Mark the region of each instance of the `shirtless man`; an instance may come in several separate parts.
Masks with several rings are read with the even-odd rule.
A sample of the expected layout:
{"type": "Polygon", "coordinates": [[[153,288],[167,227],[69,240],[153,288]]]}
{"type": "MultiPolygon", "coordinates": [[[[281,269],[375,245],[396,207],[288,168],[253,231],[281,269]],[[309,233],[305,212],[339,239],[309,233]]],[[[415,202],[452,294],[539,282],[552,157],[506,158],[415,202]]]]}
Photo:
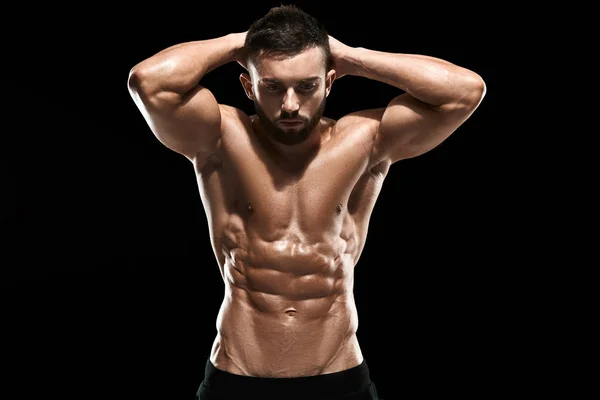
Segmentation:
{"type": "Polygon", "coordinates": [[[421,55],[387,53],[345,45],[329,35],[318,21],[294,6],[274,7],[245,32],[172,46],[140,62],[131,71],[128,83],[130,93],[154,135],[168,148],[186,157],[193,165],[207,219],[211,243],[226,289],[217,320],[217,334],[196,399],[378,399],[356,336],[358,317],[353,295],[353,273],[365,243],[370,216],[388,170],[393,163],[425,153],[441,143],[468,119],[483,99],[486,88],[479,74],[440,59],[421,55]],[[393,85],[402,91],[383,108],[353,112],[336,121],[323,116],[326,99],[335,80],[346,75],[360,76],[393,85]],[[203,76],[215,68],[234,61],[246,68],[240,78],[246,96],[254,102],[256,115],[249,116],[240,110],[218,102],[209,89],[200,84],[203,76]]]}

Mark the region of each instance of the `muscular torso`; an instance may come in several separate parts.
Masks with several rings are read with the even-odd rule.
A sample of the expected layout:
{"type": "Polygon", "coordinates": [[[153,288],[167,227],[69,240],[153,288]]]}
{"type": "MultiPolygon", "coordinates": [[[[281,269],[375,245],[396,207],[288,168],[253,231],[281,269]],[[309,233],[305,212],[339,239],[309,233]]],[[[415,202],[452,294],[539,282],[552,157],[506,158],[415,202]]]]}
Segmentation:
{"type": "Polygon", "coordinates": [[[287,170],[256,134],[252,119],[230,110],[223,120],[222,135],[215,153],[196,166],[201,197],[206,211],[212,244],[225,285],[225,294],[217,321],[217,333],[210,359],[219,368],[236,374],[271,377],[307,376],[339,371],[358,365],[363,359],[356,335],[358,319],[353,293],[354,269],[364,245],[370,216],[388,166],[383,163],[374,164],[370,156],[376,128],[371,120],[356,118],[347,122],[322,119],[328,137],[303,169],[287,170]]]}

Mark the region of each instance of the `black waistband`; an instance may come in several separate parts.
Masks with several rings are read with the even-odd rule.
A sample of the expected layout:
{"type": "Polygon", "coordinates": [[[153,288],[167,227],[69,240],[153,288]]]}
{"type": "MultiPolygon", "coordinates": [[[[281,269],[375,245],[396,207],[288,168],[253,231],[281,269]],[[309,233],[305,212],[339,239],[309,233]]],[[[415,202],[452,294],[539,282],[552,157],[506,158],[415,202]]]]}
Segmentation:
{"type": "Polygon", "coordinates": [[[204,384],[209,390],[220,393],[234,395],[245,395],[249,398],[255,398],[251,395],[272,394],[280,393],[287,395],[293,394],[297,395],[318,393],[322,395],[340,395],[358,392],[365,389],[370,383],[369,369],[365,361],[355,367],[342,371],[314,376],[283,378],[269,378],[237,375],[218,369],[208,359],[205,369],[204,384]]]}

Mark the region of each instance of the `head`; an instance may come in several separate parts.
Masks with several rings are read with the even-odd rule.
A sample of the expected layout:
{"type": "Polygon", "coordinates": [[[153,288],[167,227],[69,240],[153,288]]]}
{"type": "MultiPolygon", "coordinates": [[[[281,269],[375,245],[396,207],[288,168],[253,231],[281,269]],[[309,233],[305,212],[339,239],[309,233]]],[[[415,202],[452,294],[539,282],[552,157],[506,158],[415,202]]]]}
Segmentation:
{"type": "Polygon", "coordinates": [[[246,94],[254,103],[257,115],[261,123],[274,140],[286,145],[294,145],[306,140],[321,119],[332,84],[335,79],[335,72],[332,68],[328,33],[319,21],[295,6],[288,5],[271,8],[267,14],[253,23],[247,32],[245,45],[247,73],[243,73],[240,78],[246,94]]]}

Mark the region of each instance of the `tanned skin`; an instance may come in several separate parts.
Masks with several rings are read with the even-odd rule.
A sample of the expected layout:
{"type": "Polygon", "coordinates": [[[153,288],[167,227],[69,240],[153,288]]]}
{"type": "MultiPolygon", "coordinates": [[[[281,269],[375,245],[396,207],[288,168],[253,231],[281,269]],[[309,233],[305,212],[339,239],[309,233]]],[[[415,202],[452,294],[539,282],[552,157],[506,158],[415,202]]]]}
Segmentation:
{"type": "Polygon", "coordinates": [[[334,68],[328,71],[321,48],[310,48],[291,58],[264,58],[253,64],[245,62],[245,32],[175,45],[152,56],[132,68],[128,82],[130,93],[153,133],[168,148],[186,157],[194,165],[212,244],[226,290],[217,320],[217,331],[209,360],[218,368],[235,374],[266,377],[297,377],[336,372],[357,366],[364,360],[357,337],[358,317],[353,294],[354,270],[364,246],[371,214],[387,173],[393,163],[425,153],[440,144],[471,116],[485,95],[485,83],[477,73],[435,57],[388,53],[348,46],[329,36],[334,68]],[[354,112],[335,121],[322,116],[323,100],[329,95],[334,81],[347,74],[384,82],[403,91],[385,107],[354,112]],[[209,89],[198,84],[206,73],[229,62],[237,62],[247,70],[239,77],[246,94],[262,112],[250,116],[236,108],[218,102],[209,89]],[[315,116],[315,124],[304,141],[287,145],[276,139],[274,132],[293,141],[315,116]],[[301,122],[284,124],[279,117],[294,117],[301,122]]]}

